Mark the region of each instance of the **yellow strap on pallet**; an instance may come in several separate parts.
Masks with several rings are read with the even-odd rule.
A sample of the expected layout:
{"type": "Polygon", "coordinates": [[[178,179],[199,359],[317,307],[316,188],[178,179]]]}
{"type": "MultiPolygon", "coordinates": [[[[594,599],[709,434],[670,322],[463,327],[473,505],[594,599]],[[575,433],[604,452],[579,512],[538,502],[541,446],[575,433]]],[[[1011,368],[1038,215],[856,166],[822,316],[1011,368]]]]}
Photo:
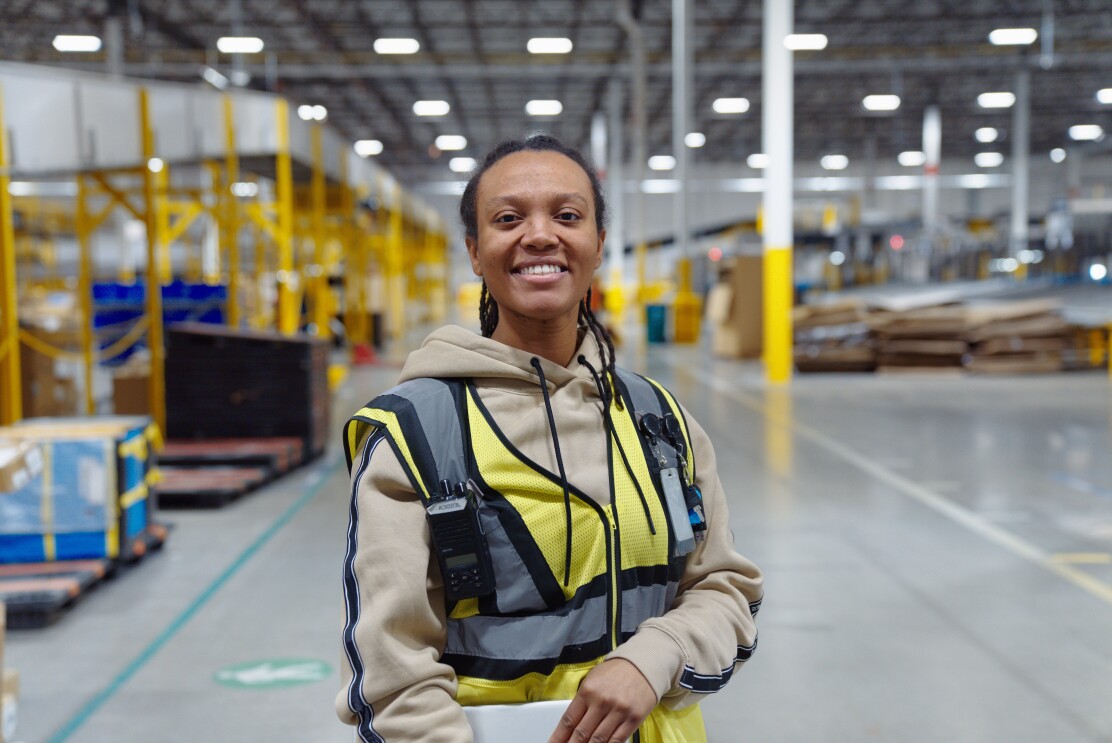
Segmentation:
{"type": "Polygon", "coordinates": [[[145,478],[145,481],[149,488],[163,481],[163,476],[160,469],[156,467],[149,470],[145,478]]]}
{"type": "Polygon", "coordinates": [[[147,498],[149,493],[148,485],[144,482],[137,485],[121,495],[119,503],[121,508],[126,509],[138,502],[147,498]]]}
{"type": "Polygon", "coordinates": [[[152,422],[147,427],[145,431],[146,438],[149,442],[152,449],[157,452],[162,450],[164,446],[164,441],[161,430],[156,422],[152,422]]]}

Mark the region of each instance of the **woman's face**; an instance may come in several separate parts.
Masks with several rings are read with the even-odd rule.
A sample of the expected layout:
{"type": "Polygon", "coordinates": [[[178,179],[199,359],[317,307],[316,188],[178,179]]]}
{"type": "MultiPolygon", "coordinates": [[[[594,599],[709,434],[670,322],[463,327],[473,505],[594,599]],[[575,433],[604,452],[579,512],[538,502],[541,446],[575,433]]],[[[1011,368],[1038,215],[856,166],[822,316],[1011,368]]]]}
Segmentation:
{"type": "Polygon", "coordinates": [[[593,194],[589,177],[577,163],[560,153],[549,151],[522,151],[505,156],[482,175],[476,192],[477,240],[466,239],[474,273],[483,278],[499,309],[499,323],[510,322],[524,327],[569,322],[574,327],[580,302],[590,286],[593,274],[601,263],[604,234],[597,229],[593,194]]]}

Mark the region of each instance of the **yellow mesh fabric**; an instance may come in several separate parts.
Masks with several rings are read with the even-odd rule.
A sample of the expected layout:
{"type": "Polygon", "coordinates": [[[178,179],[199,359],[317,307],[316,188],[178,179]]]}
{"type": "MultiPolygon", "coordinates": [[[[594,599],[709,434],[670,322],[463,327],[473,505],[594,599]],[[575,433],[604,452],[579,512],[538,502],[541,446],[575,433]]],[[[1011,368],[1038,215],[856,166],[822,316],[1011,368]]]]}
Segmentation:
{"type": "Polygon", "coordinates": [[[455,619],[463,619],[479,614],[478,602],[478,598],[473,597],[459,600],[450,614],[450,618],[455,619]]]}
{"type": "Polygon", "coordinates": [[[538,673],[531,673],[517,679],[500,681],[464,676],[458,676],[457,702],[463,706],[502,704],[515,704],[538,701],[573,699],[583,678],[593,667],[601,662],[601,658],[586,663],[558,665],[548,677],[538,673]]]}
{"type": "MultiPolygon", "coordinates": [[[[562,486],[521,463],[500,440],[480,411],[474,399],[468,394],[468,412],[472,443],[478,469],[487,483],[503,495],[520,515],[539,547],[554,577],[563,586],[566,540],[562,486]]],[[[571,598],[579,587],[588,583],[597,576],[606,572],[607,566],[605,527],[595,508],[571,495],[572,535],[571,571],[568,586],[562,589],[566,598],[571,598]]]]}
{"type": "MultiPolygon", "coordinates": [[[[417,482],[421,490],[419,494],[424,502],[430,498],[429,492],[414,461],[410,451],[403,431],[394,413],[380,409],[363,408],[356,414],[356,418],[368,418],[387,429],[402,456],[402,463],[417,482]]],[[[349,446],[356,446],[361,440],[362,436],[367,430],[366,425],[361,426],[352,424],[348,429],[349,446]]],[[[353,461],[359,449],[352,449],[352,455],[353,461]]]]}
{"type": "Polygon", "coordinates": [[[665,564],[668,560],[668,532],[666,516],[646,464],[632,417],[632,411],[627,407],[625,412],[619,411],[613,406],[611,411],[615,432],[624,444],[629,463],[640,483],[657,533],[653,535],[650,530],[633,480],[628,473],[615,444],[613,470],[615,494],[622,544],[622,569],[640,566],[665,564]]]}

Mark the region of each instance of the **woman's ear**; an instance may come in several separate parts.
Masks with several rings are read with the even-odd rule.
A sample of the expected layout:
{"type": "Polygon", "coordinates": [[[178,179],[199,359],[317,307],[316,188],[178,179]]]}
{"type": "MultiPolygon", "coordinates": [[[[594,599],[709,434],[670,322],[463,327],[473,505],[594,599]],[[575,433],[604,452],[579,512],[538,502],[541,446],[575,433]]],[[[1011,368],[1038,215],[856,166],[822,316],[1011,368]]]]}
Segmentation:
{"type": "Polygon", "coordinates": [[[606,234],[606,230],[604,228],[599,234],[595,269],[600,268],[603,262],[604,248],[606,234]]]}
{"type": "Polygon", "coordinates": [[[477,276],[482,276],[481,266],[479,261],[478,252],[477,241],[470,237],[465,238],[465,243],[472,266],[473,273],[477,276]]]}

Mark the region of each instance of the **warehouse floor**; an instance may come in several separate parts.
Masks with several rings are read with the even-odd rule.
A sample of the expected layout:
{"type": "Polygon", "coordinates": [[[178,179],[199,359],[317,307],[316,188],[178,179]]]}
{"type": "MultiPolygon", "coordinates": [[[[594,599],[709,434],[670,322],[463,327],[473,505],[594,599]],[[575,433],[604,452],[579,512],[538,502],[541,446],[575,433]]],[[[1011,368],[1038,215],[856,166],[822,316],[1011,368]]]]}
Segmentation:
{"type": "MultiPolygon", "coordinates": [[[[859,375],[797,377],[789,389],[768,389],[754,364],[704,361],[706,354],[671,346],[627,350],[624,363],[668,384],[715,440],[721,476],[730,494],[737,548],[762,565],[767,577],[759,653],[724,691],[703,703],[712,741],[1064,742],[1112,740],[1112,402],[1108,377],[1100,372],[1032,378],[945,378],[859,375]]],[[[165,550],[97,590],[50,629],[9,633],[5,663],[22,673],[18,741],[92,743],[268,741],[346,743],[351,737],[331,711],[340,656],[341,592],[339,579],[348,495],[342,456],[335,447],[319,462],[220,511],[165,512],[173,528],[165,550]]],[[[392,383],[398,370],[385,366],[355,369],[336,397],[335,443],[343,415],[392,383]]]]}

